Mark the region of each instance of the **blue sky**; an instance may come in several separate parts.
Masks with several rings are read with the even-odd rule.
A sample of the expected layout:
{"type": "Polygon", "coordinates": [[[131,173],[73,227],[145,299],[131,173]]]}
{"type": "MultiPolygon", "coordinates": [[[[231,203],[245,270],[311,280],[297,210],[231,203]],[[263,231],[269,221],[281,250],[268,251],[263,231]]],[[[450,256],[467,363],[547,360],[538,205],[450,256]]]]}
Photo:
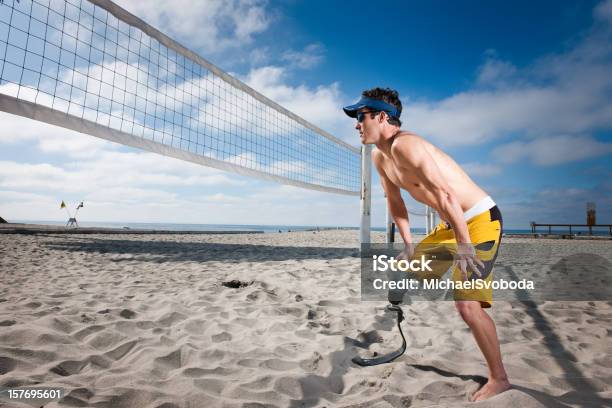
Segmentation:
{"type": "MultiPolygon", "coordinates": [[[[612,223],[612,103],[612,1],[463,2],[330,2],[199,1],[125,0],[117,3],[284,106],[354,146],[359,142],[351,120],[342,116],[341,106],[357,99],[362,89],[385,85],[399,90],[404,106],[404,128],[416,132],[449,152],[499,204],[508,228],[528,228],[529,221],[550,222],[585,222],[585,201],[596,201],[600,223],[612,223]]],[[[7,219],[64,220],[58,204],[62,199],[73,205],[84,199],[86,206],[80,214],[81,220],[208,223],[323,225],[357,225],[359,206],[356,198],[320,193],[247,178],[112,144],[103,140],[1,113],[0,144],[0,216],[7,219]]],[[[373,225],[384,224],[384,198],[374,176],[373,225]]],[[[409,208],[421,211],[421,205],[406,197],[409,208]]],[[[414,216],[413,225],[421,227],[424,221],[414,216]]]]}

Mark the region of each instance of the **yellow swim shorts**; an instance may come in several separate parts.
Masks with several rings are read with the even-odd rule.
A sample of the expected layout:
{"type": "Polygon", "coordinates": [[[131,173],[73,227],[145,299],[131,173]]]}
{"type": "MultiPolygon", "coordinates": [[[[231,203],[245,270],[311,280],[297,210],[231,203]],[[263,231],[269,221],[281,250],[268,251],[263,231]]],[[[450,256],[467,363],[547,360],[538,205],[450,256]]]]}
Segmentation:
{"type": "Polygon", "coordinates": [[[434,258],[431,264],[431,271],[417,273],[417,280],[438,280],[452,267],[452,276],[451,280],[455,282],[453,293],[455,300],[475,300],[480,302],[483,308],[492,307],[492,292],[491,283],[493,279],[492,273],[493,265],[497,256],[502,234],[502,216],[496,205],[489,209],[468,219],[467,224],[471,242],[475,249],[477,257],[484,263],[484,269],[479,268],[481,278],[468,268],[468,280],[472,281],[472,288],[466,288],[459,268],[453,265],[453,253],[456,249],[456,241],[454,231],[448,223],[442,222],[424,239],[416,246],[413,258],[420,258],[423,254],[427,259],[434,258]],[[476,284],[478,279],[485,281],[476,284]]]}

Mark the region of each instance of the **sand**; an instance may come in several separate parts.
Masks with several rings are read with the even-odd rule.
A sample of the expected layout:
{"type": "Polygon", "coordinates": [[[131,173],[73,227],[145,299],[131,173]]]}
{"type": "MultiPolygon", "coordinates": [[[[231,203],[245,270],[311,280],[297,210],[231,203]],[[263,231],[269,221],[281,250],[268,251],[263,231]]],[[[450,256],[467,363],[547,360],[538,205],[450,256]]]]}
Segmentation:
{"type": "MultiPolygon", "coordinates": [[[[497,324],[503,356],[513,389],[484,402],[470,403],[467,398],[486,379],[486,366],[469,330],[456,313],[453,302],[416,302],[404,307],[407,319],[403,326],[409,342],[407,353],[394,363],[362,369],[349,361],[357,354],[368,356],[397,348],[400,343],[393,316],[384,313],[385,302],[360,302],[359,259],[356,230],[247,235],[104,235],[0,234],[0,389],[30,386],[63,388],[66,396],[43,406],[142,407],[612,407],[612,301],[554,302],[496,301],[490,312],[497,324]]],[[[612,250],[612,242],[578,242],[537,240],[537,245],[608,245],[612,250]]],[[[3,399],[0,406],[35,406],[3,399]]]]}

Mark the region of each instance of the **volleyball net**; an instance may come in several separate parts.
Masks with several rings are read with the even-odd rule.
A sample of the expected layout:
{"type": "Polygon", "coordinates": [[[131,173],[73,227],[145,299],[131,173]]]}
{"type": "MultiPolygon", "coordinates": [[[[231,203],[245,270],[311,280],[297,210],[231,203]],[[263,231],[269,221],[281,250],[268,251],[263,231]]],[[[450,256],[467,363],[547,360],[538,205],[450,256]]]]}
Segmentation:
{"type": "Polygon", "coordinates": [[[361,150],[340,140],[269,99],[110,1],[103,0],[4,0],[0,4],[0,110],[74,130],[126,145],[228,171],[314,190],[359,196],[361,187],[361,150]]]}
{"type": "Polygon", "coordinates": [[[360,242],[370,242],[371,146],[356,148],[335,137],[269,99],[109,0],[0,0],[0,110],[141,149],[223,170],[309,189],[361,197],[360,242]]]}

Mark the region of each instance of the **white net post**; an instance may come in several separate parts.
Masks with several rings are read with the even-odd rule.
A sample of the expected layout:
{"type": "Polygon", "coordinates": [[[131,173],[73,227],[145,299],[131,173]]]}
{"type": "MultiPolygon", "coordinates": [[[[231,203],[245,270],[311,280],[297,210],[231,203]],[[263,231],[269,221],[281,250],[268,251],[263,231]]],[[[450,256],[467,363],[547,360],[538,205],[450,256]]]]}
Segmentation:
{"type": "Polygon", "coordinates": [[[435,228],[437,224],[437,212],[432,208],[430,208],[431,214],[431,229],[430,229],[432,232],[435,228]]]}
{"type": "MultiPolygon", "coordinates": [[[[394,221],[391,212],[390,213],[388,202],[386,202],[386,223],[385,221],[386,229],[386,242],[389,243],[393,243],[394,241],[394,221]]],[[[385,194],[385,198],[387,197],[385,194]]]]}
{"type": "Polygon", "coordinates": [[[430,234],[434,229],[436,225],[436,213],[434,209],[428,206],[425,207],[426,227],[426,234],[430,234]]]}
{"type": "Polygon", "coordinates": [[[371,206],[371,159],[372,145],[363,145],[361,151],[361,199],[360,212],[361,216],[360,229],[360,244],[365,244],[370,243],[371,206]]]}

